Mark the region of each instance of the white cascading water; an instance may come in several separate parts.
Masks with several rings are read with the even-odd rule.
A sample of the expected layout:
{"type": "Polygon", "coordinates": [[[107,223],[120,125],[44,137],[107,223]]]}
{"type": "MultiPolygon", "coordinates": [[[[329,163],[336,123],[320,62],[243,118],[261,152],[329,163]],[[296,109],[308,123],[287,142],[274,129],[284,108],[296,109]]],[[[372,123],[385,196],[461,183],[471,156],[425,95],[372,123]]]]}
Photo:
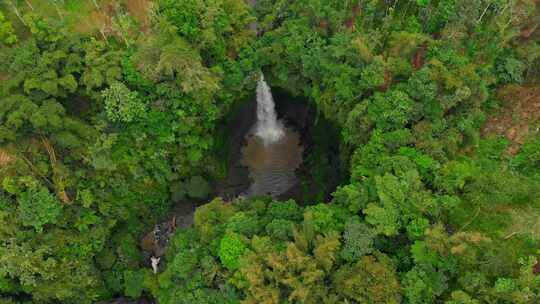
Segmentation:
{"type": "Polygon", "coordinates": [[[265,81],[264,76],[261,72],[261,76],[258,82],[256,91],[257,99],[257,121],[255,131],[255,135],[262,139],[265,145],[277,142],[284,136],[284,127],[282,123],[277,120],[277,116],[275,110],[275,106],[271,90],[267,83],[265,81]]]}

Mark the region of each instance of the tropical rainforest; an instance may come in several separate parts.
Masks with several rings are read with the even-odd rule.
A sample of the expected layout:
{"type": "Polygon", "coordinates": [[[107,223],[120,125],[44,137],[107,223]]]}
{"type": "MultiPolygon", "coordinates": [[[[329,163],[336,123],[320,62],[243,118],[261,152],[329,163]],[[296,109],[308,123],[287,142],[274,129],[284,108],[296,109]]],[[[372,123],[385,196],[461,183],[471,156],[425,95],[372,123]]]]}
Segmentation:
{"type": "Polygon", "coordinates": [[[167,304],[394,303],[478,304],[483,303],[540,304],[540,0],[5,0],[0,2],[0,303],[105,303],[119,299],[167,304]],[[313,137],[339,146],[339,165],[321,155],[310,157],[309,170],[320,179],[308,199],[301,201],[256,197],[227,199],[216,196],[213,186],[228,173],[225,122],[241,101],[252,98],[261,70],[271,86],[304,101],[337,131],[335,136],[313,137]],[[178,204],[202,199],[190,227],[175,230],[155,272],[149,264],[139,241],[178,204]],[[336,188],[324,187],[327,166],[342,166],[343,176],[336,188]]]}

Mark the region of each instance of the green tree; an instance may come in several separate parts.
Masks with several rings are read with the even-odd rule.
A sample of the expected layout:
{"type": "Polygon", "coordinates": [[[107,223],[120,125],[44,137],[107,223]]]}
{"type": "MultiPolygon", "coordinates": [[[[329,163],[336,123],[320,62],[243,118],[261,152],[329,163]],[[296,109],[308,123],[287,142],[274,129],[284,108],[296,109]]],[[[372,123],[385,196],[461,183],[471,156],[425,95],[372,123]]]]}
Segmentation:
{"type": "Polygon", "coordinates": [[[265,227],[267,235],[274,239],[281,241],[289,241],[293,236],[294,222],[288,220],[280,219],[274,219],[269,223],[265,227]]]}
{"type": "Polygon", "coordinates": [[[106,113],[109,120],[113,122],[119,121],[128,123],[143,116],[145,112],[145,106],[138,97],[136,92],[131,91],[122,83],[116,82],[102,92],[102,96],[104,100],[106,113]]]}
{"type": "Polygon", "coordinates": [[[227,230],[233,232],[241,234],[250,237],[256,234],[260,231],[261,227],[260,220],[257,215],[252,212],[243,212],[241,211],[234,214],[228,221],[226,225],[227,226],[227,230]]]}
{"type": "Polygon", "coordinates": [[[431,303],[448,288],[447,278],[444,274],[432,268],[423,269],[419,267],[416,267],[406,273],[403,282],[403,286],[405,297],[409,303],[431,303]]]}
{"type": "Polygon", "coordinates": [[[124,272],[125,291],[124,292],[125,295],[133,298],[137,298],[141,296],[143,289],[144,277],[144,273],[141,271],[133,271],[129,270],[124,272]]]}
{"type": "Polygon", "coordinates": [[[154,82],[167,81],[174,81],[186,94],[193,93],[206,97],[211,96],[219,87],[219,79],[217,74],[202,65],[202,59],[197,51],[184,39],[176,35],[176,28],[162,21],[157,31],[156,35],[145,37],[139,43],[138,51],[134,55],[133,59],[138,70],[146,77],[154,82]]]}
{"type": "Polygon", "coordinates": [[[364,184],[351,184],[349,185],[341,186],[337,188],[335,192],[332,194],[333,198],[332,202],[338,204],[347,208],[351,213],[356,214],[361,210],[365,208],[369,200],[367,188],[364,184]]]}
{"type": "Polygon", "coordinates": [[[517,59],[513,57],[504,57],[499,60],[496,66],[497,76],[500,82],[505,83],[514,83],[519,84],[523,82],[523,75],[525,68],[525,64],[517,59]]]}
{"type": "Polygon", "coordinates": [[[6,18],[2,12],[0,12],[0,42],[4,44],[10,45],[16,43],[17,41],[17,37],[12,26],[11,22],[8,20],[6,18]]]}
{"type": "Polygon", "coordinates": [[[238,235],[233,233],[227,233],[221,240],[220,244],[219,253],[220,259],[223,265],[229,269],[233,270],[237,269],[239,265],[238,260],[245,251],[247,247],[238,235]]]}
{"type": "Polygon", "coordinates": [[[462,291],[455,291],[451,293],[451,298],[444,303],[449,304],[480,304],[481,302],[477,300],[472,298],[466,293],[462,291]]]}
{"type": "Polygon", "coordinates": [[[374,243],[373,239],[375,235],[374,231],[365,224],[358,221],[358,219],[350,218],[345,225],[345,230],[343,236],[343,247],[341,253],[342,258],[349,262],[356,262],[363,256],[372,253],[374,249],[374,243]]]}
{"type": "Polygon", "coordinates": [[[351,265],[345,264],[333,274],[333,281],[336,291],[345,298],[353,300],[359,303],[401,303],[400,285],[396,275],[394,267],[391,263],[390,259],[382,254],[373,256],[364,256],[356,263],[351,265]]]}
{"type": "Polygon", "coordinates": [[[55,224],[59,219],[59,217],[62,212],[62,207],[61,202],[54,197],[46,188],[38,185],[32,185],[27,190],[20,194],[18,201],[18,215],[23,225],[33,227],[38,232],[43,232],[43,227],[47,224],[55,224]]]}
{"type": "MultiPolygon", "coordinates": [[[[105,41],[97,40],[93,38],[83,44],[84,54],[82,60],[84,67],[79,82],[85,89],[86,93],[92,95],[93,98],[98,99],[100,90],[101,92],[107,85],[111,86],[121,80],[122,76],[121,61],[124,54],[125,54],[123,50],[119,50],[107,45],[105,41]]],[[[76,60],[74,63],[78,63],[76,60]]]]}

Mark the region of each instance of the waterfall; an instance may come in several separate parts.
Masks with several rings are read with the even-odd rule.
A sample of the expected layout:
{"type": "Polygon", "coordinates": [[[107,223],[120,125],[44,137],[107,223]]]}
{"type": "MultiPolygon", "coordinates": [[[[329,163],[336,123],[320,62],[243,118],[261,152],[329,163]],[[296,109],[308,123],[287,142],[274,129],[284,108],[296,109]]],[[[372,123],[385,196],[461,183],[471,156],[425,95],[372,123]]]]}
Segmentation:
{"type": "Polygon", "coordinates": [[[257,120],[254,134],[263,140],[265,145],[277,142],[284,136],[284,127],[282,123],[277,120],[277,116],[275,110],[275,106],[272,94],[270,88],[264,79],[264,75],[261,72],[261,76],[258,82],[256,91],[257,99],[257,120]]]}

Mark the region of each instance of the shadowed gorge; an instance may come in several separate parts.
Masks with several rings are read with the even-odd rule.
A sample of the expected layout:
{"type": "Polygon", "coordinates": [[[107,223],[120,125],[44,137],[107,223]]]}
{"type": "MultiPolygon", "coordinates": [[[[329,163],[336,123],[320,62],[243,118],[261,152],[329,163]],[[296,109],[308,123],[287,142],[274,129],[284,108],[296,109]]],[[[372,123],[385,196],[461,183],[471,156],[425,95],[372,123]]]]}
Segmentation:
{"type": "Polygon", "coordinates": [[[230,118],[225,129],[227,133],[229,154],[226,159],[228,169],[226,178],[217,181],[217,195],[227,200],[232,200],[237,197],[263,196],[268,195],[282,199],[293,198],[300,202],[309,204],[313,202],[313,198],[326,198],[335,188],[345,173],[340,171],[341,165],[339,158],[339,138],[330,122],[321,117],[317,119],[313,108],[304,99],[292,96],[282,89],[277,88],[269,89],[274,96],[273,98],[276,115],[276,122],[280,127],[281,139],[274,141],[266,142],[256,134],[258,126],[258,103],[255,96],[248,98],[240,104],[230,118]],[[324,186],[318,184],[317,178],[316,174],[324,174],[324,186]],[[323,158],[325,163],[315,162],[317,158],[323,158]],[[309,188],[317,188],[315,192],[309,188]],[[307,158],[308,162],[303,161],[307,158]]]}

